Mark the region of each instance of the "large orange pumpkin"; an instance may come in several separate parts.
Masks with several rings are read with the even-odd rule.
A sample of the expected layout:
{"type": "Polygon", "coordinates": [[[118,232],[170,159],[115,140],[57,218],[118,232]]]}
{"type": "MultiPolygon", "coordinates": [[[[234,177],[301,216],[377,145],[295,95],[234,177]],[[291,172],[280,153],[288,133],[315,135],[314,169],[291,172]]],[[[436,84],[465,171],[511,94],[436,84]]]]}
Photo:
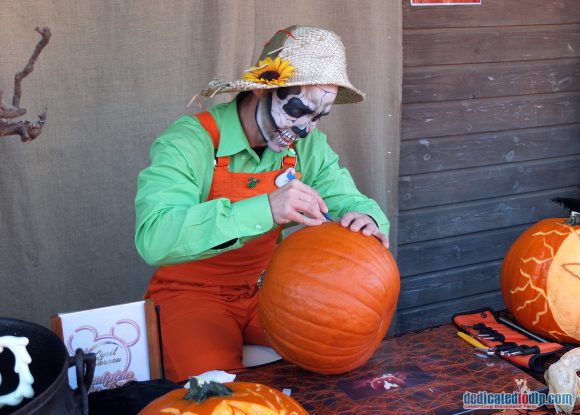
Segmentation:
{"type": "Polygon", "coordinates": [[[212,396],[200,402],[195,401],[195,397],[186,397],[188,390],[184,389],[174,390],[153,401],[141,411],[138,415],[253,415],[257,414],[266,415],[309,415],[306,411],[292,398],[277,390],[261,384],[244,382],[233,382],[223,384],[231,389],[232,394],[227,396],[212,396]]]}
{"type": "Polygon", "coordinates": [[[566,223],[566,218],[552,218],[540,221],[525,231],[510,248],[503,262],[501,273],[501,285],[504,301],[519,323],[530,331],[561,341],[580,342],[580,227],[566,223]]]}
{"type": "Polygon", "coordinates": [[[319,226],[304,228],[292,234],[277,247],[266,270],[259,296],[259,317],[266,334],[275,350],[287,360],[303,368],[322,374],[334,374],[346,372],[361,366],[370,358],[385,336],[395,310],[400,287],[398,268],[390,252],[375,238],[351,231],[335,223],[329,222],[319,226]]]}

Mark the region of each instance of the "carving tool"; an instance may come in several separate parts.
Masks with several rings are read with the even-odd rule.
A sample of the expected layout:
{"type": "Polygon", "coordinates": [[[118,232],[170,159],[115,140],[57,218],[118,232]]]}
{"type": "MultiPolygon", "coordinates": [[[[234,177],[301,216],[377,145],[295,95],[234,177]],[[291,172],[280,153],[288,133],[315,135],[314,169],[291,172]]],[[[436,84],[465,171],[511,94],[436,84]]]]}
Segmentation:
{"type": "Polygon", "coordinates": [[[521,351],[522,349],[522,347],[521,346],[517,346],[512,348],[511,348],[500,351],[499,354],[502,356],[507,355],[511,353],[521,351]]]}
{"type": "Polygon", "coordinates": [[[527,330],[508,319],[500,316],[497,319],[509,327],[540,342],[548,343],[549,341],[540,336],[533,333],[527,330]]]}
{"type": "Polygon", "coordinates": [[[494,332],[496,333],[484,334],[486,335],[476,336],[481,339],[485,339],[502,342],[505,340],[505,336],[498,332],[494,332]]]}
{"type": "Polygon", "coordinates": [[[523,347],[522,345],[522,350],[516,351],[510,353],[506,353],[510,356],[523,355],[528,355],[537,353],[541,352],[538,346],[533,346],[529,347],[524,345],[523,347]]]}
{"type": "MultiPolygon", "coordinates": [[[[321,213],[328,221],[335,222],[335,220],[331,217],[329,213],[327,213],[321,212],[321,213]]],[[[286,176],[287,177],[289,181],[295,179],[296,179],[296,177],[293,173],[289,172],[288,172],[286,176]]]]}
{"type": "Polygon", "coordinates": [[[457,335],[462,339],[470,344],[476,348],[477,350],[486,352],[487,353],[489,352],[489,348],[484,345],[474,338],[465,333],[461,332],[457,332],[457,335]]]}
{"type": "Polygon", "coordinates": [[[500,352],[512,349],[518,347],[517,343],[513,342],[509,342],[498,346],[492,347],[491,346],[490,351],[499,352],[500,352]]]}

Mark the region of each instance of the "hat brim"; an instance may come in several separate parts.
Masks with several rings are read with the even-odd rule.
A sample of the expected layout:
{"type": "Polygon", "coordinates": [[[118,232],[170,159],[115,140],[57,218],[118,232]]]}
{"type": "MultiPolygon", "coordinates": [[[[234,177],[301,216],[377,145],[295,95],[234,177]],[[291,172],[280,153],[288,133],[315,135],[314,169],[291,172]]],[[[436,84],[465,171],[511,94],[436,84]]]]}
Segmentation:
{"type": "MultiPolygon", "coordinates": [[[[208,87],[199,93],[205,97],[212,97],[218,94],[225,93],[236,93],[260,89],[274,89],[284,87],[314,85],[320,85],[320,82],[287,82],[282,85],[259,83],[250,82],[245,80],[238,80],[230,82],[215,80],[209,83],[208,87]]],[[[334,85],[338,86],[338,91],[334,104],[358,103],[364,100],[366,94],[360,90],[349,84],[327,83],[330,85],[334,85]]]]}

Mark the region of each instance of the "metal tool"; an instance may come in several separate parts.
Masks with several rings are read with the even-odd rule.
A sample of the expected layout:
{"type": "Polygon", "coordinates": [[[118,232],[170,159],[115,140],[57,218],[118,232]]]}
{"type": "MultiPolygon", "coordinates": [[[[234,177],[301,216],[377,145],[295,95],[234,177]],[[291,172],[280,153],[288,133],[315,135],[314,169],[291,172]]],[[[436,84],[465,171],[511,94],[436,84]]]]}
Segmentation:
{"type": "Polygon", "coordinates": [[[522,350],[521,346],[517,346],[515,347],[514,347],[500,351],[499,353],[501,356],[508,355],[511,353],[515,352],[520,351],[522,350]]]}
{"type": "Polygon", "coordinates": [[[489,348],[487,349],[491,352],[499,352],[511,349],[518,347],[519,346],[515,343],[513,342],[509,342],[501,345],[495,346],[489,348]]]}
{"type": "Polygon", "coordinates": [[[527,330],[510,320],[504,317],[499,316],[498,319],[500,321],[509,327],[520,332],[521,333],[534,339],[540,342],[549,343],[550,341],[542,337],[527,330]]]}
{"type": "Polygon", "coordinates": [[[469,325],[463,324],[462,327],[466,329],[474,329],[480,331],[483,329],[488,329],[488,328],[485,324],[481,323],[478,323],[474,325],[469,325]]]}
{"type": "Polygon", "coordinates": [[[502,334],[498,332],[494,332],[496,333],[490,334],[492,333],[479,336],[477,336],[478,338],[502,342],[505,340],[505,336],[502,334]]]}
{"type": "Polygon", "coordinates": [[[329,221],[334,222],[334,219],[327,213],[321,212],[324,217],[329,221]]]}
{"type": "Polygon", "coordinates": [[[522,346],[523,350],[517,351],[510,353],[508,353],[508,356],[525,355],[535,354],[540,352],[540,350],[538,346],[525,346],[526,345],[522,346]]]}

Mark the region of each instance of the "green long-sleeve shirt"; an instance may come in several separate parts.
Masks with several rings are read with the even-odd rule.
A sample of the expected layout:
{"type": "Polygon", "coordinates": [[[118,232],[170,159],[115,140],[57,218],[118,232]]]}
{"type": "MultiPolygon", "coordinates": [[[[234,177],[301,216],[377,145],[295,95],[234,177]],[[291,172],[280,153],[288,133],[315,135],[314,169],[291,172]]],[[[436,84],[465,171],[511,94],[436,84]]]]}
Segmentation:
{"type": "MultiPolygon", "coordinates": [[[[156,266],[186,262],[210,257],[225,251],[240,248],[246,242],[275,228],[267,195],[263,194],[233,203],[223,197],[205,202],[211,186],[214,168],[214,150],[211,138],[196,119],[190,116],[183,116],[171,125],[151,146],[151,164],[139,174],[136,201],[136,246],[139,253],[148,264],[156,266]],[[214,248],[232,240],[236,241],[222,249],[214,248]]],[[[325,201],[331,216],[339,218],[349,211],[365,213],[373,218],[383,233],[388,234],[389,222],[377,203],[359,192],[347,170],[339,166],[337,154],[328,146],[325,134],[316,129],[295,144],[298,160],[296,168],[302,175],[302,181],[316,190],[325,201]]],[[[230,156],[230,171],[256,173],[280,169],[282,159],[290,150],[278,153],[266,149],[260,158],[249,145],[238,116],[236,101],[218,105],[209,110],[220,128],[221,141],[216,156],[230,156]]]]}

